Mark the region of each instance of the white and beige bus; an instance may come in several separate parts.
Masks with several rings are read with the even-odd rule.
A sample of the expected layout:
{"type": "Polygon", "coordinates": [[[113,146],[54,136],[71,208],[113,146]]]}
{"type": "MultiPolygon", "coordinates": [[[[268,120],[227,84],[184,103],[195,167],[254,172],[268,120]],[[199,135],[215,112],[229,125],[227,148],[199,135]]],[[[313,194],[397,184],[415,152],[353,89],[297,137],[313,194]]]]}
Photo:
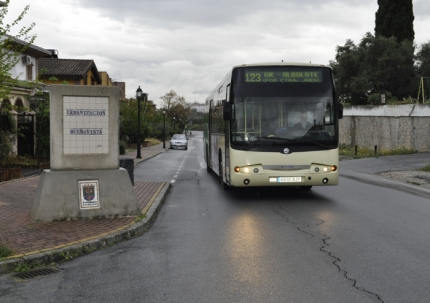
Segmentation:
{"type": "Polygon", "coordinates": [[[342,118],[343,112],[342,105],[337,102],[332,69],[327,66],[312,64],[284,63],[272,63],[248,64],[234,66],[207,98],[205,103],[208,107],[209,119],[204,134],[204,154],[208,172],[214,172],[219,176],[220,182],[224,187],[271,186],[298,186],[308,190],[313,186],[323,186],[338,185],[338,167],[339,160],[338,147],[338,119],[342,118]]]}

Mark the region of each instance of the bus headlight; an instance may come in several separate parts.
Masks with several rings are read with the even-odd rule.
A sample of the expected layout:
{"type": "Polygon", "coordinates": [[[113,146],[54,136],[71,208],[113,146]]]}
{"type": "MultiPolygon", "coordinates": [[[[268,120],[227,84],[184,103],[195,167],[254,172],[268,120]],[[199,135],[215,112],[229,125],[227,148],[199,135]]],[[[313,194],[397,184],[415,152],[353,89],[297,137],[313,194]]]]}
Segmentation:
{"type": "Polygon", "coordinates": [[[334,172],[338,170],[338,167],[335,165],[330,165],[318,164],[315,164],[311,165],[311,171],[315,172],[316,173],[327,173],[334,172]]]}
{"type": "Polygon", "coordinates": [[[235,166],[233,170],[237,173],[250,174],[252,173],[257,174],[261,174],[263,173],[262,166],[260,165],[253,165],[249,166],[245,166],[241,167],[239,166],[235,166]]]}

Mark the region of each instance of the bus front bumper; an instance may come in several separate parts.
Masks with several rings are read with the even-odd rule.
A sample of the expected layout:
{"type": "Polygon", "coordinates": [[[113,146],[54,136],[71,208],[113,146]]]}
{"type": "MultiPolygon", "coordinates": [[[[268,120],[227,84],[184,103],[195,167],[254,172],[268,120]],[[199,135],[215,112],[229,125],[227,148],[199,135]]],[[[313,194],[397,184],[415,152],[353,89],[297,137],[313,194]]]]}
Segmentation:
{"type": "Polygon", "coordinates": [[[312,173],[300,171],[287,172],[275,171],[265,172],[264,174],[252,173],[237,173],[233,171],[231,175],[230,186],[240,187],[255,186],[333,186],[338,185],[339,177],[338,171],[323,173],[312,173]]]}

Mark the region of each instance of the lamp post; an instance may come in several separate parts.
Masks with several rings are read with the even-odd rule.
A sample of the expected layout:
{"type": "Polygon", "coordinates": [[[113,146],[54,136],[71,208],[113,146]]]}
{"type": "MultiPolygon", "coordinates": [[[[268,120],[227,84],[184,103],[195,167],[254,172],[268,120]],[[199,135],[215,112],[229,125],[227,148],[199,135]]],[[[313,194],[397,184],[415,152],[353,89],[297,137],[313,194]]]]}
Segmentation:
{"type": "Polygon", "coordinates": [[[166,146],[165,145],[165,116],[166,110],[164,107],[162,111],[163,113],[163,148],[164,150],[166,146]]]}
{"type": "Polygon", "coordinates": [[[175,130],[175,117],[173,117],[174,133],[173,131],[174,135],[176,133],[175,130]]]}
{"type": "Polygon", "coordinates": [[[142,96],[142,91],[140,87],[141,86],[139,86],[136,92],[136,97],[138,105],[138,127],[137,150],[137,154],[136,158],[140,159],[141,158],[141,150],[140,131],[140,100],[142,96]]]}

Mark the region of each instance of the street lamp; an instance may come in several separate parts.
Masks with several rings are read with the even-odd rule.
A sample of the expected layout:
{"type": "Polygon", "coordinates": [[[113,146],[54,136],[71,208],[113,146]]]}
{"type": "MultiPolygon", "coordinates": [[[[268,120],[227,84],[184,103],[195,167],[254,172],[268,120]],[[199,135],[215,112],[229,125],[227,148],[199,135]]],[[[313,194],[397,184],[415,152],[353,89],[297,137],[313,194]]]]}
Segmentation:
{"type": "Polygon", "coordinates": [[[136,97],[138,105],[138,129],[137,148],[137,154],[136,158],[140,159],[141,158],[141,150],[140,131],[140,100],[142,96],[142,91],[140,87],[140,85],[136,91],[136,97]]]}
{"type": "Polygon", "coordinates": [[[163,148],[164,150],[166,146],[165,145],[165,117],[166,109],[164,108],[162,109],[163,115],[163,148]]]}
{"type": "Polygon", "coordinates": [[[174,133],[173,131],[174,135],[176,133],[175,130],[175,117],[173,117],[174,133]]]}

